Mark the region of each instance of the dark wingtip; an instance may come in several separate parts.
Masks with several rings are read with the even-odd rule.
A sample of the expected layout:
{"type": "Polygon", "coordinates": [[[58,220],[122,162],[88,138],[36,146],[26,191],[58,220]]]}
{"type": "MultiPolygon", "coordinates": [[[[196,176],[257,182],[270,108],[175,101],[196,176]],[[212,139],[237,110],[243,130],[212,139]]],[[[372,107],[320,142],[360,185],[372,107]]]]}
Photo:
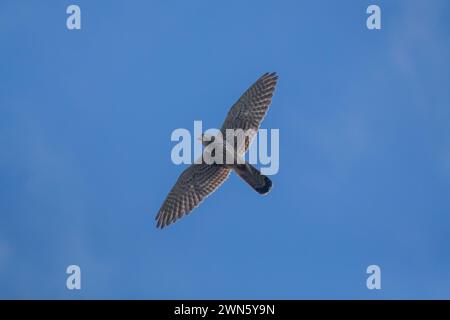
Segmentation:
{"type": "Polygon", "coordinates": [[[277,72],[266,72],[259,78],[262,79],[267,78],[267,79],[269,78],[278,79],[278,75],[277,72]]]}
{"type": "Polygon", "coordinates": [[[265,176],[264,178],[265,182],[264,186],[260,187],[261,188],[256,188],[256,191],[262,195],[264,195],[268,193],[271,190],[272,186],[272,182],[269,178],[265,176]]]}

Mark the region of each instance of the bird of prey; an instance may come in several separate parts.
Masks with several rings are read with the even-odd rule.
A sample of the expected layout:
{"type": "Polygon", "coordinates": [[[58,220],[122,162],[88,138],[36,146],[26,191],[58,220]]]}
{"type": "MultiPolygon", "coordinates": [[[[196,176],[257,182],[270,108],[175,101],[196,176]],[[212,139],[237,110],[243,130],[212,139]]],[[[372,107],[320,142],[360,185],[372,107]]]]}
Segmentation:
{"type": "MultiPolygon", "coordinates": [[[[267,194],[272,186],[271,180],[266,176],[262,175],[260,171],[247,162],[242,163],[224,164],[214,163],[210,164],[196,162],[185,169],[182,173],[164,201],[156,217],[158,228],[162,228],[171,224],[197,207],[205,198],[216,190],[228,177],[231,171],[233,171],[260,194],[267,194]]],[[[237,155],[244,156],[267,111],[272,99],[278,77],[275,73],[265,73],[246,91],[230,109],[220,131],[224,137],[227,129],[240,129],[254,133],[240,148],[234,147],[237,155]]],[[[205,146],[209,143],[204,142],[202,134],[202,141],[205,146]]]]}

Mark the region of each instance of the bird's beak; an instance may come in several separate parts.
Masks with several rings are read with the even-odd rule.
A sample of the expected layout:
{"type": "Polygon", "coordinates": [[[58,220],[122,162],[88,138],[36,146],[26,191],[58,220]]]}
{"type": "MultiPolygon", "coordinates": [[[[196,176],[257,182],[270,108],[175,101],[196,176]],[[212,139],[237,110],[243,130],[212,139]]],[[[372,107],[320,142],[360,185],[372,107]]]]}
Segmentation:
{"type": "Polygon", "coordinates": [[[199,136],[197,139],[197,140],[202,141],[202,136],[199,136]]]}

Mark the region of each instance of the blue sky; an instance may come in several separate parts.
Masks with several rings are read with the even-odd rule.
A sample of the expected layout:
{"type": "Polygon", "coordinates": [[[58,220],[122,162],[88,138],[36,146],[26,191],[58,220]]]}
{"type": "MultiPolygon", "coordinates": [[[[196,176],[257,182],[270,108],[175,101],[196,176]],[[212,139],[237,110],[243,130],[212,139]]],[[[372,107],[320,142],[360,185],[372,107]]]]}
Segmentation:
{"type": "Polygon", "coordinates": [[[68,299],[91,298],[289,298],[368,298],[450,298],[450,59],[450,4],[446,1],[106,1],[11,1],[0,2],[0,298],[51,298],[68,299]],[[190,215],[165,230],[156,230],[153,219],[166,195],[184,167],[172,165],[170,133],[177,128],[193,128],[193,120],[203,120],[204,128],[220,126],[229,107],[251,83],[266,71],[277,71],[280,77],[272,106],[261,127],[280,129],[280,172],[272,178],[275,187],[267,197],[261,197],[234,175],[190,215]],[[72,263],[82,267],[82,290],[67,291],[65,270],[72,263]],[[373,263],[382,267],[382,290],[373,291],[366,289],[366,268],[373,263]],[[370,31],[365,27],[367,5],[378,4],[382,11],[382,30],[370,31]],[[72,3],[81,6],[82,30],[66,30],[66,7],[72,3]]]}

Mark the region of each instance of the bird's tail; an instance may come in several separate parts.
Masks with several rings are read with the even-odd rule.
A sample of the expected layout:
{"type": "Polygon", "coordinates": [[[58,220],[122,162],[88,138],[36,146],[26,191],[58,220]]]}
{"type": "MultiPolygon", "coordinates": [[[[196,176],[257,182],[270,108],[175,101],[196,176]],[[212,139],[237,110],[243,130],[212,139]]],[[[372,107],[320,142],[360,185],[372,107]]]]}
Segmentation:
{"type": "Polygon", "coordinates": [[[264,195],[268,193],[271,189],[272,185],[272,181],[266,176],[261,174],[259,170],[248,163],[244,163],[246,164],[241,164],[235,165],[234,169],[235,169],[236,173],[255,190],[259,193],[264,195]]]}

